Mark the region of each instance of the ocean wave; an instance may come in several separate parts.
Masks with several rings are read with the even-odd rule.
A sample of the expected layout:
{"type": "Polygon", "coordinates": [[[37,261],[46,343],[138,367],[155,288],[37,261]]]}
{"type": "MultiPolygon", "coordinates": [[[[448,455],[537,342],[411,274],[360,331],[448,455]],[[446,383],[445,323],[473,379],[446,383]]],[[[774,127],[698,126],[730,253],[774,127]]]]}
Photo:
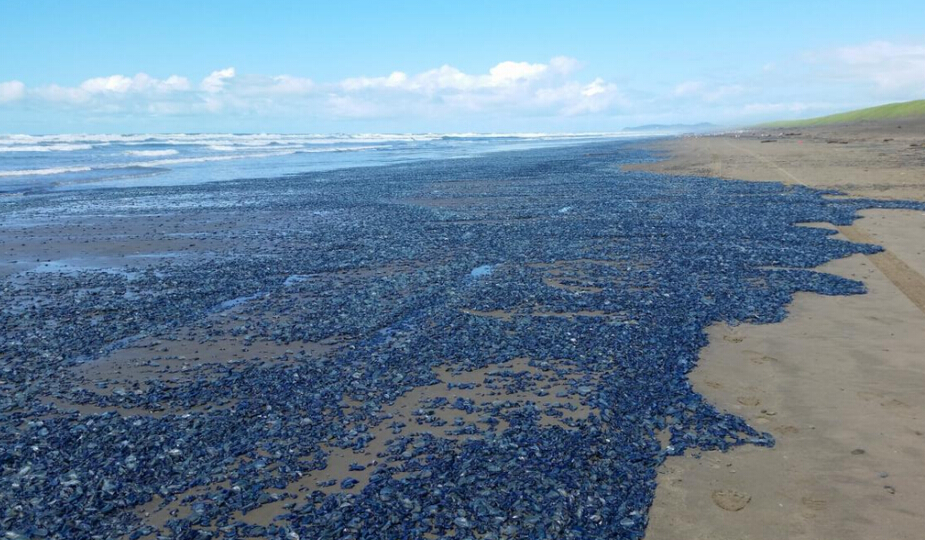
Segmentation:
{"type": "Polygon", "coordinates": [[[345,152],[350,152],[383,149],[392,148],[392,145],[370,145],[368,146],[361,146],[326,148],[315,148],[299,150],[295,152],[299,154],[320,153],[345,152]]]}
{"type": "Polygon", "coordinates": [[[89,150],[94,147],[90,144],[64,144],[42,145],[35,145],[16,144],[7,146],[7,145],[0,146],[0,152],[49,152],[60,151],[67,152],[74,151],[89,150]]]}
{"type": "Polygon", "coordinates": [[[295,150],[273,152],[253,153],[219,156],[207,156],[143,161],[126,163],[113,163],[92,166],[58,167],[4,171],[0,171],[0,177],[39,176],[48,176],[78,172],[103,171],[110,171],[114,169],[143,168],[161,168],[172,165],[199,163],[281,156],[295,154],[295,150]]]}
{"type": "Polygon", "coordinates": [[[207,149],[220,152],[246,152],[251,151],[245,155],[252,157],[255,155],[252,151],[259,150],[273,149],[274,151],[291,150],[298,154],[307,153],[344,152],[391,148],[392,145],[339,146],[309,147],[302,145],[281,145],[268,147],[266,146],[241,145],[209,145],[207,149]]]}
{"type": "Polygon", "coordinates": [[[628,135],[623,132],[590,132],[568,133],[542,132],[527,132],[493,133],[463,132],[459,133],[428,134],[443,140],[464,139],[471,139],[476,140],[483,139],[487,140],[508,139],[535,140],[556,140],[618,138],[626,137],[628,135]]]}
{"type": "Polygon", "coordinates": [[[168,149],[164,150],[139,150],[125,151],[124,154],[128,155],[144,157],[150,157],[167,156],[174,155],[178,154],[178,151],[173,149],[168,149]]]}
{"type": "Polygon", "coordinates": [[[172,145],[220,145],[263,146],[300,144],[304,145],[395,141],[400,142],[415,142],[437,140],[445,138],[529,138],[601,136],[606,134],[505,133],[365,133],[351,134],[343,133],[321,134],[144,134],[122,135],[108,134],[104,135],[90,134],[34,135],[0,135],[0,145],[76,144],[110,144],[143,145],[157,144],[172,145]]]}
{"type": "MultiPolygon", "coordinates": [[[[495,150],[574,143],[607,138],[625,138],[639,135],[624,133],[460,133],[389,134],[222,134],[44,135],[0,135],[0,152],[20,152],[26,155],[9,155],[1,159],[5,169],[17,166],[17,170],[0,170],[0,178],[47,176],[63,181],[93,182],[93,178],[121,174],[119,170],[127,168],[144,169],[159,168],[166,171],[174,167],[201,163],[272,158],[294,154],[318,154],[318,159],[304,157],[267,165],[267,170],[312,170],[356,163],[386,163],[406,155],[409,159],[446,158],[465,157],[495,150]],[[352,158],[346,156],[335,158],[333,153],[353,153],[372,152],[352,158]],[[389,150],[381,156],[371,153],[378,150],[389,150]],[[87,153],[57,154],[83,150],[87,153]],[[108,151],[98,151],[99,146],[109,147],[108,151]],[[27,152],[41,152],[31,156],[27,152]]],[[[236,167],[222,167],[216,174],[222,178],[231,174],[236,167]]],[[[242,175],[260,169],[263,164],[259,162],[252,167],[243,167],[242,175]]],[[[130,174],[147,174],[147,170],[134,170],[130,174]]],[[[178,176],[188,174],[183,166],[178,176]]]]}
{"type": "MultiPolygon", "coordinates": [[[[130,179],[149,177],[165,173],[170,170],[164,168],[142,167],[126,167],[124,168],[105,169],[109,174],[105,176],[97,177],[69,179],[66,180],[58,179],[51,183],[57,187],[69,187],[86,185],[130,179]]],[[[91,169],[97,171],[101,169],[91,169]]]]}
{"type": "Polygon", "coordinates": [[[142,147],[139,152],[158,151],[157,147],[199,147],[217,152],[232,152],[250,150],[269,150],[296,149],[300,147],[326,147],[358,144],[405,143],[427,143],[437,141],[466,142],[495,141],[501,142],[505,140],[524,141],[588,140],[606,138],[624,138],[631,134],[623,132],[557,133],[542,132],[498,133],[459,132],[455,133],[378,133],[286,134],[257,133],[253,134],[207,133],[139,134],[122,135],[106,134],[28,135],[0,135],[0,152],[36,152],[78,150],[89,149],[94,146],[115,145],[142,147]],[[155,146],[154,150],[145,148],[155,146]]]}
{"type": "Polygon", "coordinates": [[[239,143],[223,144],[213,144],[207,145],[207,149],[215,151],[226,152],[257,151],[299,149],[305,146],[301,144],[283,144],[275,142],[271,144],[239,143]]]}
{"type": "Polygon", "coordinates": [[[14,134],[12,135],[0,135],[0,144],[26,144],[61,143],[65,144],[72,143],[77,144],[84,143],[88,143],[96,145],[106,145],[112,143],[123,143],[133,141],[140,141],[154,137],[158,135],[127,135],[105,134],[101,135],[93,134],[72,134],[38,135],[14,134]]]}
{"type": "Polygon", "coordinates": [[[87,172],[93,170],[93,168],[84,166],[80,166],[78,167],[58,167],[39,169],[16,170],[10,171],[0,171],[0,177],[36,176],[43,175],[53,175],[77,172],[87,172]]]}
{"type": "MultiPolygon", "coordinates": [[[[113,167],[161,167],[171,165],[235,160],[290,155],[296,153],[296,149],[284,151],[228,155],[218,156],[207,156],[145,161],[118,165],[113,167]]],[[[103,168],[113,168],[111,167],[100,167],[103,168]]]]}

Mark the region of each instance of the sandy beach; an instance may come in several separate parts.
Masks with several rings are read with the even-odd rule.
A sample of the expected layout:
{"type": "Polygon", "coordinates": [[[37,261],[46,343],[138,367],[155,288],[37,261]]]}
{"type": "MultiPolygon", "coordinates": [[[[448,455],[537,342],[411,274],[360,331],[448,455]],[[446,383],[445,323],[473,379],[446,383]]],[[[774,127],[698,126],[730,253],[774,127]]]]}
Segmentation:
{"type": "MultiPolygon", "coordinates": [[[[659,472],[658,486],[646,538],[660,540],[693,539],[919,539],[925,524],[925,304],[925,212],[867,209],[853,225],[805,224],[836,229],[838,237],[882,245],[886,251],[871,256],[857,255],[825,264],[819,270],[865,282],[867,295],[832,297],[798,293],[783,323],[767,325],[714,325],[690,380],[710,402],[775,435],[775,448],[742,447],[727,453],[709,452],[669,458],[659,472]]],[[[629,167],[653,171],[784,183],[843,191],[850,196],[925,200],[925,123],[919,120],[814,128],[762,130],[727,135],[680,138],[656,144],[666,161],[629,167]]]]}
{"type": "MultiPolygon", "coordinates": [[[[786,147],[842,150],[849,145],[761,137],[679,139],[658,144],[664,162],[626,140],[448,159],[196,185],[33,193],[6,196],[0,235],[4,342],[0,402],[4,504],[13,509],[0,524],[25,537],[35,531],[79,538],[87,529],[115,538],[177,537],[340,538],[376,529],[378,538],[757,538],[909,538],[922,522],[922,340],[921,281],[923,212],[902,201],[856,200],[778,184],[680,176],[688,171],[738,175],[815,185],[790,163],[786,147]],[[804,221],[825,222],[845,239],[883,243],[887,251],[838,239],[804,221]],[[637,172],[646,160],[669,175],[637,172]],[[779,165],[759,152],[773,146],[779,165]]],[[[852,157],[879,156],[881,150],[868,140],[852,157]]],[[[892,180],[907,186],[906,169],[896,165],[892,180]]]]}
{"type": "Polygon", "coordinates": [[[0,540],[924,540],[925,529],[925,10],[913,0],[750,3],[730,9],[728,2],[479,2],[321,2],[82,2],[0,1],[0,34],[12,53],[0,55],[0,540]]]}

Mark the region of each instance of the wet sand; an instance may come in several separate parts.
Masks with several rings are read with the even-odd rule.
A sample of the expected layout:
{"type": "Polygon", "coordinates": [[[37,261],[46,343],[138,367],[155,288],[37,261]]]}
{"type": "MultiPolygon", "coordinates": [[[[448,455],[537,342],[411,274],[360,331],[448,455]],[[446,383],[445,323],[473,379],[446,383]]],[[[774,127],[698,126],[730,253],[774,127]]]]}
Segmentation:
{"type": "MultiPolygon", "coordinates": [[[[727,453],[712,452],[669,458],[660,471],[647,539],[913,539],[922,538],[925,516],[925,338],[925,212],[866,209],[851,227],[811,224],[838,229],[840,238],[881,244],[886,251],[870,256],[856,255],[824,265],[818,269],[865,282],[868,295],[831,297],[799,292],[789,308],[790,315],[782,323],[769,325],[712,326],[709,341],[691,378],[694,388],[719,408],[744,417],[751,424],[776,436],[775,448],[741,447],[727,453]]],[[[898,122],[887,124],[685,138],[658,143],[667,161],[630,167],[667,173],[706,175],[749,180],[766,180],[841,190],[850,195],[876,198],[925,200],[925,122],[898,122]]]]}

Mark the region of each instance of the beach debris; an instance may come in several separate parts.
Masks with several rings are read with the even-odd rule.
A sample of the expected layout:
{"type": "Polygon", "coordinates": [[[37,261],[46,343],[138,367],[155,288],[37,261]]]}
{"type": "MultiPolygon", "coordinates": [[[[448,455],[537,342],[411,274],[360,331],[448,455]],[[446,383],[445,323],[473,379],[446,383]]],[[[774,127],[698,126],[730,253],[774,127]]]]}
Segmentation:
{"type": "Polygon", "coordinates": [[[490,275],[493,270],[493,265],[481,265],[471,270],[470,275],[474,278],[478,278],[490,275]]]}
{"type": "MultiPolygon", "coordinates": [[[[176,256],[132,259],[120,268],[58,265],[5,277],[0,289],[0,528],[11,538],[382,538],[643,538],[659,467],[669,455],[775,443],[740,417],[719,410],[694,391],[687,377],[708,339],[705,328],[717,322],[758,324],[781,321],[795,293],[862,294],[862,283],[812,270],[827,261],[881,248],[832,238],[833,231],[793,225],[821,221],[847,226],[864,207],[925,209],[917,203],[825,197],[837,193],[776,184],[630,172],[620,164],[656,159],[619,141],[434,161],[187,186],[52,192],[5,199],[3,216],[55,225],[79,241],[163,246],[176,256]],[[564,198],[582,211],[556,213],[564,198]]],[[[723,489],[713,496],[718,507],[738,512],[749,502],[748,494],[723,489]]]]}

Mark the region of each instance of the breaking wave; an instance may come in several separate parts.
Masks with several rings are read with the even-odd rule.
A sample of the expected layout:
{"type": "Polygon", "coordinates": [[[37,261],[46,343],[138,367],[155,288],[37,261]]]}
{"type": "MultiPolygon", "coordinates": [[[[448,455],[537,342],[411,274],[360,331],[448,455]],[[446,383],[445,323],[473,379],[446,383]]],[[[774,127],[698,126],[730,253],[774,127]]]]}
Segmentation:
{"type": "Polygon", "coordinates": [[[164,150],[131,150],[124,152],[127,155],[145,157],[151,157],[166,156],[175,155],[179,153],[177,150],[171,149],[166,149],[164,150]]]}

